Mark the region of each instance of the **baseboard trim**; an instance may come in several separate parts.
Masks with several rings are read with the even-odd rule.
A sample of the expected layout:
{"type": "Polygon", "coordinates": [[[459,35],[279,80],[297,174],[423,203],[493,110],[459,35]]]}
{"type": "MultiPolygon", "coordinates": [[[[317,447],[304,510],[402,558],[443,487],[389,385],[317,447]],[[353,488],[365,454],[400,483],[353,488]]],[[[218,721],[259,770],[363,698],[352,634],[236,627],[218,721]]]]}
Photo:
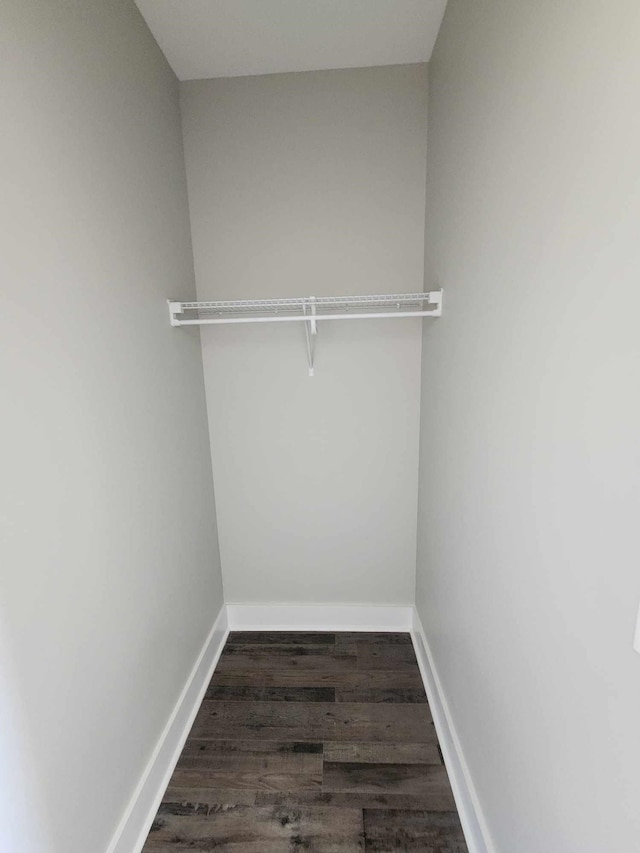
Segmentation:
{"type": "Polygon", "coordinates": [[[346,605],[330,604],[316,605],[294,604],[227,604],[227,617],[230,630],[295,631],[365,631],[384,632],[411,631],[413,608],[408,606],[346,605]]]}
{"type": "Polygon", "coordinates": [[[165,790],[168,784],[223,648],[228,632],[226,608],[223,606],[204,644],[166,725],[108,848],[106,853],[139,853],[142,849],[165,790]]]}
{"type": "Polygon", "coordinates": [[[431,651],[417,611],[413,607],[411,635],[438,737],[450,780],[468,848],[470,853],[496,853],[492,842],[457,734],[444,692],[435,667],[431,651]]]}

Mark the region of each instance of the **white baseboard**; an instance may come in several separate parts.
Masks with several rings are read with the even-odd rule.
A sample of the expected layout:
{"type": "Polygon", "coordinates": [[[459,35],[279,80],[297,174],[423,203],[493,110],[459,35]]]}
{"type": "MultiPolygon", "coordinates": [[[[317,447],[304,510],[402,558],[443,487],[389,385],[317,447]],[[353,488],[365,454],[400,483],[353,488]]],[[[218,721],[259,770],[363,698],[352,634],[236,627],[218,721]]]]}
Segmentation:
{"type": "Polygon", "coordinates": [[[140,853],[148,833],[200,705],[224,645],[228,632],[226,608],[223,606],[206,640],[143,774],[108,848],[106,853],[140,853]]]}
{"type": "Polygon", "coordinates": [[[456,804],[470,853],[495,853],[495,851],[464,756],[425,634],[418,613],[414,608],[413,613],[412,638],[435,726],[449,776],[456,804]]]}
{"type": "Polygon", "coordinates": [[[394,632],[411,631],[413,608],[408,606],[346,605],[335,604],[313,605],[295,604],[227,604],[227,617],[230,630],[293,631],[352,631],[394,632]]]}

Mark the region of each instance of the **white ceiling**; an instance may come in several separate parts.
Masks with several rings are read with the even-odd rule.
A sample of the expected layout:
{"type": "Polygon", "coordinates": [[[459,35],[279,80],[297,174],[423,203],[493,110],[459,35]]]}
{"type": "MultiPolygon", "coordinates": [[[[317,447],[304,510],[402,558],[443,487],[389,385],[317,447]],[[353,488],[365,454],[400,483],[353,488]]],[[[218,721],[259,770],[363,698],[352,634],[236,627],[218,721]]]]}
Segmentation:
{"type": "Polygon", "coordinates": [[[135,0],[152,32],[180,80],[311,70],[425,62],[429,60],[446,6],[446,0],[135,0]]]}

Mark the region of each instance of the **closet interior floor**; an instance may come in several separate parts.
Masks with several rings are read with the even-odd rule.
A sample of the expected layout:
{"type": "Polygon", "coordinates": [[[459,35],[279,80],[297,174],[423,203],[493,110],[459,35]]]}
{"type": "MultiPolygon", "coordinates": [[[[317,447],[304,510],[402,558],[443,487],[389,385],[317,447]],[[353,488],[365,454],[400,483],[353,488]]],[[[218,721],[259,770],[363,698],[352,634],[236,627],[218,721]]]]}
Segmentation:
{"type": "Polygon", "coordinates": [[[468,853],[409,634],[231,632],[149,834],[143,853],[177,853],[181,851],[228,851],[232,853],[356,853],[416,853],[468,853]]]}

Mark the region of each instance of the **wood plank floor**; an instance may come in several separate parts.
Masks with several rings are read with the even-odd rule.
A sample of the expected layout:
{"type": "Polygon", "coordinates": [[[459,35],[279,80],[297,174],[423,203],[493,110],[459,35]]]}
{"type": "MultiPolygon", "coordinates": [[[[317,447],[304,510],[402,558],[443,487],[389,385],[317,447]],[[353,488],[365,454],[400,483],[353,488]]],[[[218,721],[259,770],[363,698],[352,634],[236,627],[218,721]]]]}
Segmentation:
{"type": "Polygon", "coordinates": [[[178,853],[184,851],[244,853],[398,853],[468,853],[466,847],[409,634],[231,632],[142,853],[178,853]]]}

